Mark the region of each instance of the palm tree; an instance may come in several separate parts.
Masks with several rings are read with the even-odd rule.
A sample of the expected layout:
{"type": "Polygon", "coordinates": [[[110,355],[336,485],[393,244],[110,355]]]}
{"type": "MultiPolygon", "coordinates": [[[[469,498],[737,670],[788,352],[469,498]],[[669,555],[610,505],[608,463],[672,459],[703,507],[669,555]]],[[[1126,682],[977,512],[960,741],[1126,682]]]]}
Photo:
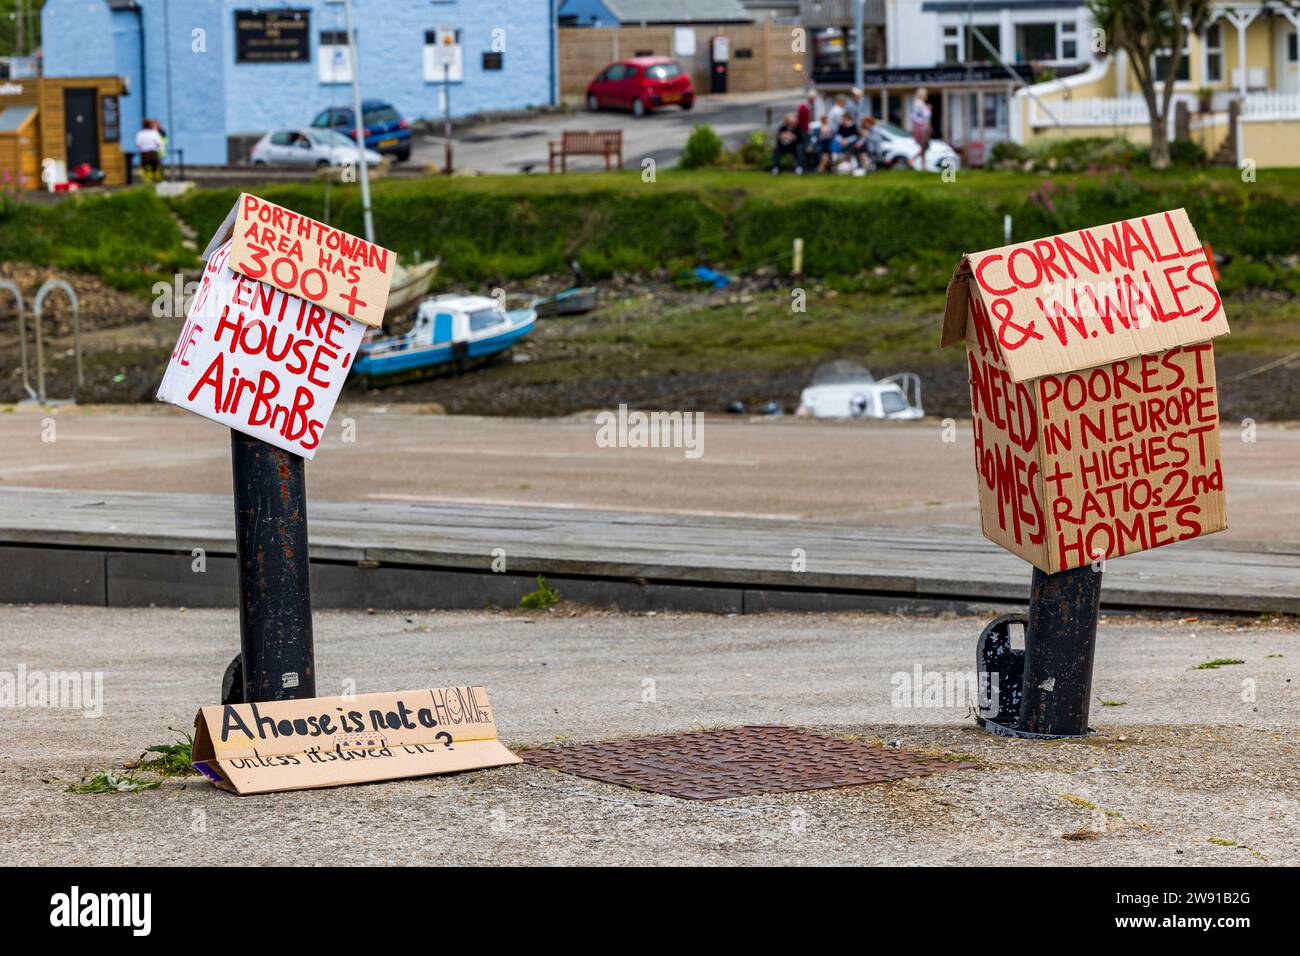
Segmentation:
{"type": "Polygon", "coordinates": [[[1211,0],[1089,0],[1088,6],[1095,23],[1104,31],[1108,50],[1122,49],[1128,54],[1130,63],[1148,107],[1151,131],[1150,163],[1154,169],[1166,169],[1170,163],[1168,116],[1176,81],[1188,36],[1202,33],[1209,22],[1211,0]],[[1164,61],[1163,77],[1156,77],[1157,56],[1164,61]]]}

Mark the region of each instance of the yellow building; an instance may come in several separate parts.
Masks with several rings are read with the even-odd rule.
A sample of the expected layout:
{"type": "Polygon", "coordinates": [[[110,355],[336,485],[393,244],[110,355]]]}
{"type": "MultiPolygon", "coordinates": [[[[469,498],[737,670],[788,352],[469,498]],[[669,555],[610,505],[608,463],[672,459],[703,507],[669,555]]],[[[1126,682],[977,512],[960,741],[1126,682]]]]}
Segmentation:
{"type": "MultiPolygon", "coordinates": [[[[1259,167],[1300,165],[1300,10],[1254,0],[1214,4],[1211,21],[1204,32],[1190,37],[1176,79],[1174,99],[1168,118],[1170,138],[1185,137],[1199,142],[1216,161],[1238,165],[1249,160],[1259,167]]],[[[1026,144],[1044,137],[1123,136],[1137,143],[1150,142],[1149,112],[1126,54],[1121,52],[1101,58],[1083,73],[1021,89],[1014,96],[1010,119],[1011,139],[1026,144]]],[[[1163,79],[1163,58],[1157,58],[1156,75],[1163,79]]]]}

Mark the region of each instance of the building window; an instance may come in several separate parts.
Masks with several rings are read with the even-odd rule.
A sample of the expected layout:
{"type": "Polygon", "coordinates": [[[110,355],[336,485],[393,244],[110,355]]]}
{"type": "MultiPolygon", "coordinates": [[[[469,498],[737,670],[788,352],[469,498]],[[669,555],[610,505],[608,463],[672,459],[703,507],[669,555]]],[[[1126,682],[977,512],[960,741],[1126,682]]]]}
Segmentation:
{"type": "Polygon", "coordinates": [[[426,31],[423,53],[423,77],[426,82],[459,82],[463,80],[463,54],[460,30],[452,27],[440,27],[426,31]]]}
{"type": "Polygon", "coordinates": [[[1290,64],[1296,64],[1300,59],[1300,44],[1298,44],[1298,36],[1297,31],[1292,30],[1287,37],[1287,62],[1290,64]]]}
{"type": "Polygon", "coordinates": [[[482,69],[485,71],[499,71],[503,69],[503,52],[486,51],[482,53],[482,69]]]}
{"type": "Polygon", "coordinates": [[[1057,59],[1057,23],[1023,23],[1015,25],[1015,53],[1017,61],[1051,61],[1057,59]]]}
{"type": "Polygon", "coordinates": [[[1064,61],[1075,60],[1078,56],[1078,51],[1076,31],[1076,24],[1072,22],[1062,22],[1059,29],[1060,49],[1059,59],[1064,61]]]}
{"type": "Polygon", "coordinates": [[[1007,112],[1008,98],[1006,93],[994,92],[973,92],[968,96],[970,132],[976,132],[982,127],[984,131],[1006,129],[1008,125],[1008,116],[1007,112]]]}
{"type": "Polygon", "coordinates": [[[1205,84],[1220,83],[1223,79],[1223,56],[1222,31],[1219,23],[1214,23],[1207,27],[1205,34],[1206,69],[1205,84]]]}
{"type": "Polygon", "coordinates": [[[942,62],[949,64],[960,62],[960,28],[956,26],[944,26],[943,31],[943,55],[942,62]]]}
{"type": "Polygon", "coordinates": [[[1000,54],[1000,27],[995,24],[973,24],[966,31],[966,62],[995,62],[1000,54]]]}
{"type": "Polygon", "coordinates": [[[352,79],[352,69],[351,52],[348,46],[345,31],[321,31],[320,36],[320,51],[318,67],[318,76],[321,83],[350,83],[352,79]]]}
{"type": "Polygon", "coordinates": [[[815,76],[853,68],[847,56],[848,48],[844,31],[837,28],[829,28],[813,31],[813,68],[815,76]]]}
{"type": "MultiPolygon", "coordinates": [[[[1163,82],[1167,79],[1171,56],[1171,51],[1166,50],[1156,53],[1154,59],[1154,74],[1157,81],[1163,82]]],[[[1188,46],[1189,39],[1185,39],[1184,46],[1176,78],[1176,82],[1187,82],[1190,77],[1190,52],[1188,46]]]]}

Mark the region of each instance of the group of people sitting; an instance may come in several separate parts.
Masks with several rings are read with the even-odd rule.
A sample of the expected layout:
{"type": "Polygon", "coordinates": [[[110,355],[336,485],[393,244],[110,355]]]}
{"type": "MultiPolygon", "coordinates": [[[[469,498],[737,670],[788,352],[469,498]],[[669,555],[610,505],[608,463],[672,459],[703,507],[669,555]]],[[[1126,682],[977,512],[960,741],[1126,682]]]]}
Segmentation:
{"type": "MultiPolygon", "coordinates": [[[[813,122],[818,96],[811,88],[795,113],[787,113],[776,131],[771,167],[772,175],[778,175],[788,161],[796,174],[802,174],[806,169],[821,172],[837,172],[863,176],[881,165],[884,158],[878,120],[865,113],[859,118],[858,111],[862,103],[860,91],[853,89],[853,98],[838,94],[827,112],[822,115],[814,127],[813,122]]],[[[924,159],[930,136],[930,117],[927,92],[923,88],[918,90],[911,117],[912,133],[921,149],[919,167],[924,169],[924,159]]]]}
{"type": "Polygon", "coordinates": [[[787,113],[776,132],[774,151],[771,165],[773,175],[779,174],[788,161],[798,175],[807,169],[819,172],[837,171],[862,176],[877,166],[880,154],[876,120],[867,114],[858,119],[857,110],[860,98],[855,96],[852,101],[845,95],[836,96],[831,106],[814,125],[813,120],[818,97],[815,90],[809,90],[797,113],[787,113]]]}

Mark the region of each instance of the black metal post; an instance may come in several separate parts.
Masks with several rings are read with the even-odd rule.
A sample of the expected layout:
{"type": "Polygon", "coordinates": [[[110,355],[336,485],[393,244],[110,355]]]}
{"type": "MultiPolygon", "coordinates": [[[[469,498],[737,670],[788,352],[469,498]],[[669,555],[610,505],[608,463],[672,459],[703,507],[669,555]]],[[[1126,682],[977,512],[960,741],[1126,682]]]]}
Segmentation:
{"type": "Polygon", "coordinates": [[[1025,638],[1025,654],[1020,715],[1016,730],[1022,733],[1050,736],[1082,735],[1088,733],[1088,716],[1102,574],[1089,565],[1053,574],[1034,568],[1025,638]]]}
{"type": "Polygon", "coordinates": [[[452,134],[452,124],[450,114],[450,93],[449,64],[444,63],[444,112],[443,131],[445,146],[444,174],[452,176],[454,169],[452,134]]]}
{"type": "Polygon", "coordinates": [[[240,610],[242,686],[245,703],[316,697],[313,639],[309,587],[308,542],[303,458],[232,429],[232,454],[240,610]]]}

